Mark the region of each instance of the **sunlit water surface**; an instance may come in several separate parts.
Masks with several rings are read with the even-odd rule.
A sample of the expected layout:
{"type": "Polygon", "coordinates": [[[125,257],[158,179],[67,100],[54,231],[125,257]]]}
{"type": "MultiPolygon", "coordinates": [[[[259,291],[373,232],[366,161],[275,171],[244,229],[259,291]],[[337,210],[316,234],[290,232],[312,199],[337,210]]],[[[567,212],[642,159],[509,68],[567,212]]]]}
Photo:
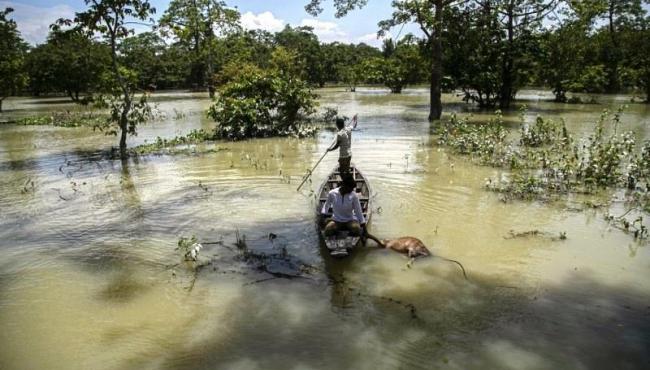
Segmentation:
{"type": "MultiPolygon", "coordinates": [[[[329,154],[300,193],[295,190],[304,171],[315,163],[333,138],[332,130],[323,130],[316,139],[266,139],[220,144],[218,153],[201,154],[205,146],[191,147],[188,154],[142,156],[122,163],[107,156],[116,139],[90,129],[0,125],[0,369],[505,369],[641,369],[650,366],[650,254],[646,245],[607,225],[601,211],[576,211],[571,202],[552,204],[503,201],[483,188],[485,178],[499,176],[499,170],[477,166],[436,146],[427,119],[428,91],[414,88],[399,96],[364,88],[354,94],[330,89],[321,91],[321,105],[335,107],[345,115],[359,114],[359,130],[353,133],[353,159],[370,180],[375,194],[371,229],[378,237],[417,236],[436,254],[463,262],[470,278],[465,280],[456,265],[437,258],[419,260],[408,270],[404,256],[371,247],[345,260],[330,260],[324,253],[315,230],[312,193],[336,162],[336,155],[329,154]],[[255,253],[280,254],[311,267],[300,279],[275,278],[240,258],[234,245],[237,231],[255,253]],[[202,242],[224,242],[205,245],[199,263],[205,266],[195,273],[175,249],[179,237],[195,235],[202,242]],[[511,231],[539,230],[554,236],[565,230],[569,239],[560,241],[547,237],[505,239],[511,231]]],[[[211,101],[199,94],[155,93],[154,100],[163,117],[140,128],[138,136],[129,139],[130,146],[215,126],[204,114],[211,101]]],[[[564,105],[545,102],[549,94],[528,90],[521,95],[529,106],[527,121],[538,115],[565,119],[570,130],[578,136],[590,131],[602,110],[627,102],[629,97],[599,97],[602,105],[564,105]]],[[[79,109],[60,99],[16,99],[7,101],[0,121],[56,110],[79,109]]],[[[649,137],[650,107],[632,103],[623,119],[623,128],[634,130],[641,137],[649,137]]],[[[468,108],[454,96],[445,96],[445,109],[468,114],[468,108]]],[[[513,130],[519,129],[517,110],[505,115],[513,130]]],[[[487,112],[473,111],[473,120],[485,120],[487,112]]],[[[612,212],[623,212],[622,205],[615,203],[612,212]]]]}

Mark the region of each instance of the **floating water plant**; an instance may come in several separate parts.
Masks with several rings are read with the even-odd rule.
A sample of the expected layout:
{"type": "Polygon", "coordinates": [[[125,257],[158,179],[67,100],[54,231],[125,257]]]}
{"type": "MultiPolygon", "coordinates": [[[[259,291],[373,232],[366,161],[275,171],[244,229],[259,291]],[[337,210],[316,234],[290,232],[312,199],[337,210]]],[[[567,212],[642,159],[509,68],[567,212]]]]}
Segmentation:
{"type": "Polygon", "coordinates": [[[20,119],[12,123],[19,125],[31,126],[36,125],[41,125],[72,128],[77,127],[90,127],[94,128],[103,125],[106,119],[106,115],[101,113],[91,112],[79,112],[68,111],[64,112],[55,112],[51,114],[32,116],[20,119]]]}

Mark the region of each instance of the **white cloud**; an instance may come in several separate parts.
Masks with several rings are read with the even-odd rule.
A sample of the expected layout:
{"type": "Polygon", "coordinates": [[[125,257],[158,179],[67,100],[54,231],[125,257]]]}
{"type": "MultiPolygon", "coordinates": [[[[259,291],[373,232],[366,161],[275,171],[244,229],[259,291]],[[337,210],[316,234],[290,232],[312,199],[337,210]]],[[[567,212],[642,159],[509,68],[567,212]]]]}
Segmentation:
{"type": "Polygon", "coordinates": [[[256,15],[249,11],[245,13],[241,16],[241,23],[242,27],[249,30],[258,29],[265,30],[271,32],[276,32],[281,31],[284,27],[285,21],[277,18],[269,11],[263,12],[256,15]]]}
{"type": "Polygon", "coordinates": [[[337,23],[317,20],[318,19],[303,19],[300,24],[300,26],[305,26],[313,28],[313,33],[318,36],[319,40],[322,42],[328,43],[336,41],[346,43],[350,43],[351,41],[349,36],[346,32],[341,29],[337,23]]]}
{"type": "Polygon", "coordinates": [[[4,1],[0,1],[0,8],[4,8],[9,7],[14,9],[14,12],[10,14],[10,17],[15,20],[23,38],[28,42],[32,44],[43,43],[49,32],[49,26],[60,18],[73,18],[75,13],[74,9],[67,5],[56,5],[49,7],[39,7],[17,3],[4,1]]]}
{"type": "Polygon", "coordinates": [[[388,38],[392,38],[393,37],[391,33],[389,32],[385,32],[387,33],[383,36],[378,38],[376,31],[375,33],[371,33],[360,36],[355,39],[355,42],[360,43],[365,43],[369,45],[381,48],[384,40],[388,38]]]}

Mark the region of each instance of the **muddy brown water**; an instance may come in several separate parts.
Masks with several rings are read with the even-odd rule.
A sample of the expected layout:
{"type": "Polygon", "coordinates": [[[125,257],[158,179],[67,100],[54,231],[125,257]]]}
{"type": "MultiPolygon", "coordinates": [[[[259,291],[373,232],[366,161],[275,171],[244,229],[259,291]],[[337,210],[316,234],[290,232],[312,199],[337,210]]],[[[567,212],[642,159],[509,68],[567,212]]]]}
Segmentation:
{"type": "MultiPolygon", "coordinates": [[[[217,144],[223,151],[202,155],[203,145],[179,155],[148,155],[122,162],[105,156],[117,139],[85,128],[0,125],[0,369],[469,369],[642,369],[650,365],[650,255],[647,245],[606,224],[601,210],[573,211],[572,200],[558,204],[527,202],[504,203],[483,188],[485,178],[499,175],[499,170],[474,165],[435,146],[427,119],[427,90],[412,89],[399,96],[373,89],[361,89],[354,94],[330,89],[320,90],[322,106],[336,107],[346,115],[359,114],[359,130],[353,133],[353,160],[369,178],[375,192],[371,230],[379,237],[417,236],[436,254],[463,262],[470,279],[465,281],[457,266],[435,258],[419,260],[408,270],[403,256],[370,247],[345,260],[332,260],[323,254],[314,226],[312,194],[336,162],[336,155],[328,155],[301,193],[295,190],[304,171],[315,163],[333,138],[333,132],[324,130],[314,139],[266,139],[217,144]],[[224,242],[205,245],[199,262],[206,265],[195,274],[175,249],[179,237],[195,235],[202,242],[224,242]],[[255,253],[287,257],[264,267],[279,276],[301,274],[304,278],[273,278],[259,263],[241,260],[234,245],[236,229],[255,253]],[[506,239],[510,231],[545,231],[543,236],[506,239]],[[558,241],[550,237],[566,231],[568,240],[558,241]]],[[[139,128],[139,136],[128,139],[130,146],[214,126],[204,113],[210,102],[201,94],[155,93],[154,100],[165,117],[139,128]]],[[[600,105],[565,105],[546,102],[548,93],[526,90],[520,95],[530,107],[527,119],[532,121],[536,114],[564,119],[575,136],[589,132],[603,109],[628,102],[629,96],[599,97],[600,105]]],[[[0,121],[33,114],[75,108],[63,99],[9,99],[0,121]]],[[[649,137],[650,107],[631,103],[621,125],[643,137],[649,137]]],[[[446,110],[468,114],[469,109],[454,96],[445,96],[446,110]]],[[[517,130],[517,111],[505,115],[517,130]]],[[[473,110],[474,120],[485,119],[489,114],[473,110]]],[[[612,213],[623,212],[622,204],[614,203],[612,213]]]]}

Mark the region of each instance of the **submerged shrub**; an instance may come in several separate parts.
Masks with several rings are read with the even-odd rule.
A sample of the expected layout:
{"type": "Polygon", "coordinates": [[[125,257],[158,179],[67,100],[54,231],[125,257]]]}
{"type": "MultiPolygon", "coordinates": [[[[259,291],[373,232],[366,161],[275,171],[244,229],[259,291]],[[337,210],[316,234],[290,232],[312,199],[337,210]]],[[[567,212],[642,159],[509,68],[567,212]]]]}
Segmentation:
{"type": "Polygon", "coordinates": [[[531,126],[525,123],[522,126],[520,144],[523,146],[534,147],[538,147],[555,143],[558,140],[563,138],[568,140],[568,135],[565,124],[563,120],[557,122],[553,120],[546,120],[540,116],[537,116],[535,123],[531,126]]]}
{"type": "MultiPolygon", "coordinates": [[[[633,132],[617,133],[623,106],[614,113],[605,110],[596,124],[594,132],[586,139],[576,143],[568,133],[564,122],[548,120],[538,117],[533,125],[521,128],[518,146],[506,140],[506,132],[499,115],[485,124],[469,124],[466,119],[460,119],[453,115],[448,124],[442,127],[438,142],[449,147],[456,153],[470,156],[481,164],[513,170],[511,175],[499,181],[488,181],[488,189],[508,194],[507,198],[530,199],[549,198],[550,193],[562,194],[571,192],[592,193],[598,188],[609,187],[626,183],[628,188],[637,191],[642,189],[636,185],[643,180],[647,192],[650,175],[650,142],[646,142],[639,155],[634,155],[635,139],[633,132]]],[[[635,198],[644,204],[649,197],[640,195],[635,198]]]]}
{"type": "Polygon", "coordinates": [[[316,95],[312,92],[307,83],[298,78],[287,75],[275,70],[262,70],[258,68],[244,68],[239,74],[220,88],[220,93],[216,102],[209,108],[208,115],[217,122],[216,135],[221,138],[232,140],[238,140],[255,137],[284,136],[294,136],[301,137],[313,135],[316,131],[316,127],[310,124],[310,117],[315,113],[316,101],[316,95]]]}
{"type": "Polygon", "coordinates": [[[468,123],[468,118],[460,119],[454,114],[451,115],[450,121],[443,126],[438,140],[439,144],[449,146],[458,154],[471,155],[483,164],[495,164],[502,161],[506,157],[506,153],[511,149],[505,141],[507,135],[507,131],[503,126],[501,113],[497,110],[495,118],[491,119],[486,124],[472,124],[468,123]]]}

